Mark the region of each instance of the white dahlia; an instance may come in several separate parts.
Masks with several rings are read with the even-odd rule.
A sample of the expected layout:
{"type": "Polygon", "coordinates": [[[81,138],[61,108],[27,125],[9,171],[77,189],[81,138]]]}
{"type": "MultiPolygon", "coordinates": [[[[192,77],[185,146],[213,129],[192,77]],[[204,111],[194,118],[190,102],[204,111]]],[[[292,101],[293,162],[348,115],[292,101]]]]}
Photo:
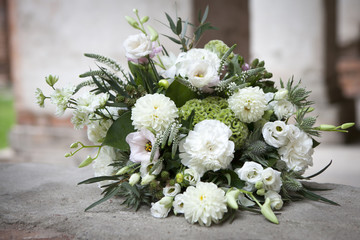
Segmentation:
{"type": "Polygon", "coordinates": [[[230,109],[235,113],[235,116],[239,118],[243,122],[249,123],[254,122],[260,120],[264,113],[267,107],[267,101],[264,94],[263,90],[258,87],[247,87],[240,90],[229,97],[228,101],[230,109]]]}
{"type": "Polygon", "coordinates": [[[212,222],[216,223],[223,218],[224,213],[227,212],[227,203],[225,193],[222,189],[219,188],[213,183],[198,182],[196,187],[191,186],[187,188],[185,192],[182,194],[181,201],[183,205],[182,211],[183,209],[185,219],[192,224],[198,222],[202,226],[210,226],[212,222]]]}
{"type": "Polygon", "coordinates": [[[178,116],[178,110],[174,102],[169,98],[162,94],[154,93],[156,94],[148,94],[138,99],[132,109],[131,119],[135,129],[140,130],[146,128],[150,128],[158,132],[164,131],[178,116]]]}
{"type": "Polygon", "coordinates": [[[180,144],[179,148],[181,161],[183,165],[193,169],[198,172],[201,177],[206,171],[211,170],[216,171],[220,169],[224,169],[228,167],[233,158],[234,148],[234,143],[228,139],[232,134],[230,128],[223,123],[217,120],[204,120],[195,125],[194,130],[189,132],[188,136],[180,144]]]}

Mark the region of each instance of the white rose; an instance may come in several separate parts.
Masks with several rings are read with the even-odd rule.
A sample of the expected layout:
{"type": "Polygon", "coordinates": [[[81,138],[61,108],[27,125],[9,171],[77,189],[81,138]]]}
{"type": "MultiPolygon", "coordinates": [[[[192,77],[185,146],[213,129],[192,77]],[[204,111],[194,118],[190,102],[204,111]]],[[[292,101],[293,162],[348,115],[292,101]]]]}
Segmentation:
{"type": "Polygon", "coordinates": [[[126,53],[126,57],[130,60],[136,60],[140,58],[144,57],[148,55],[153,52],[152,44],[151,40],[144,34],[140,33],[141,34],[131,35],[124,41],[123,45],[125,49],[126,53]]]}
{"type": "Polygon", "coordinates": [[[235,169],[235,171],[238,175],[240,179],[249,183],[254,184],[259,181],[261,181],[261,172],[263,171],[263,167],[259,164],[254,162],[245,162],[242,168],[235,169]]]}
{"type": "Polygon", "coordinates": [[[300,130],[300,129],[293,125],[289,125],[290,129],[288,133],[288,137],[289,141],[284,147],[279,148],[278,152],[282,160],[286,163],[288,169],[298,172],[301,174],[309,167],[307,166],[312,166],[312,161],[313,147],[312,149],[313,142],[311,138],[304,132],[300,130]]]}
{"type": "Polygon", "coordinates": [[[200,181],[200,177],[199,173],[195,170],[191,168],[189,168],[184,171],[184,179],[189,182],[190,185],[194,186],[200,181]]]}
{"type": "Polygon", "coordinates": [[[281,188],[282,184],[281,177],[281,172],[275,170],[271,168],[267,168],[261,172],[261,177],[264,184],[264,188],[267,190],[271,190],[277,192],[279,192],[281,188]]]}
{"type": "Polygon", "coordinates": [[[284,100],[276,101],[275,101],[269,104],[273,107],[275,115],[276,115],[278,119],[281,119],[288,118],[293,115],[296,111],[296,107],[290,102],[288,100],[282,99],[284,100]]]}
{"type": "Polygon", "coordinates": [[[272,209],[279,210],[282,208],[283,204],[283,202],[281,196],[277,192],[269,190],[265,194],[265,199],[269,198],[270,200],[270,205],[272,209]]]}
{"type": "Polygon", "coordinates": [[[289,127],[282,121],[276,121],[274,122],[269,122],[265,123],[262,129],[262,134],[265,141],[265,142],[271,146],[278,148],[284,146],[288,141],[287,135],[289,130],[289,127]]]}

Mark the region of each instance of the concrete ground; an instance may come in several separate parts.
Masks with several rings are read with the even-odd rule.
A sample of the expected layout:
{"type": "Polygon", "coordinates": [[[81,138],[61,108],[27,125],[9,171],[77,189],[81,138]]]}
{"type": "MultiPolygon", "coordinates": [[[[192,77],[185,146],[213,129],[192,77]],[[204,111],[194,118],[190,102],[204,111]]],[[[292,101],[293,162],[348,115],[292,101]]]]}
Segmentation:
{"type": "MultiPolygon", "coordinates": [[[[360,232],[360,188],[343,185],[329,184],[322,184],[321,187],[334,189],[320,194],[341,204],[341,206],[336,206],[310,201],[293,202],[285,206],[278,217],[281,224],[275,225],[267,222],[262,216],[247,212],[239,212],[233,224],[226,223],[209,228],[188,224],[183,217],[171,216],[165,219],[156,219],[151,216],[148,207],[142,207],[137,213],[120,205],[122,199],[114,199],[104,203],[85,213],[84,209],[89,205],[100,198],[100,189],[95,185],[84,185],[76,186],[78,182],[92,176],[91,168],[79,169],[74,167],[70,167],[40,163],[21,163],[1,162],[0,167],[0,239],[152,239],[243,239],[358,239],[360,232]]],[[[326,165],[329,159],[333,159],[334,163],[321,180],[319,176],[315,181],[344,182],[355,183],[351,185],[359,185],[359,147],[334,148],[318,148],[315,157],[315,167],[326,165]]]]}

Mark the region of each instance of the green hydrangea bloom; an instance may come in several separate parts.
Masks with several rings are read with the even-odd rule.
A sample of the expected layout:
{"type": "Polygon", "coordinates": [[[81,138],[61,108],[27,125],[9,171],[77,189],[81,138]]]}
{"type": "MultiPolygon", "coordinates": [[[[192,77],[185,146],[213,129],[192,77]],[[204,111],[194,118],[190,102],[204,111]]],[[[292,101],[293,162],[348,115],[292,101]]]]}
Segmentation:
{"type": "Polygon", "coordinates": [[[228,108],[228,104],[227,100],[219,97],[209,97],[202,100],[197,99],[193,99],[186,102],[179,110],[179,114],[180,118],[186,120],[194,109],[194,118],[192,124],[193,126],[202,121],[206,119],[213,119],[218,120],[222,122],[228,126],[231,130],[233,134],[230,139],[235,143],[236,149],[239,149],[244,143],[249,133],[249,131],[245,123],[241,122],[238,118],[236,118],[234,113],[228,108]]]}
{"type": "MultiPolygon", "coordinates": [[[[217,56],[221,59],[225,53],[229,50],[229,48],[223,41],[219,40],[210,40],[204,47],[205,49],[213,52],[217,54],[217,56]]],[[[235,56],[233,55],[235,54],[231,53],[228,58],[230,60],[235,56]]]]}

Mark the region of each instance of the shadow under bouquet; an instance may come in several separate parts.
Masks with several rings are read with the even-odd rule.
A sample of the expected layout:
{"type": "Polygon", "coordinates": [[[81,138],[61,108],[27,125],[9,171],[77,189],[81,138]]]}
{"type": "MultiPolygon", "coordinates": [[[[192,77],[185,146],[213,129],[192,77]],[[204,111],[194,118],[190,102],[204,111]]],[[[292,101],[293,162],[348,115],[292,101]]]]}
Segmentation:
{"type": "Polygon", "coordinates": [[[50,75],[45,79],[54,92],[47,98],[39,88],[36,93],[38,104],[43,107],[46,99],[57,106],[56,115],[62,115],[67,108],[74,112],[71,121],[76,129],[87,128],[88,138],[95,145],[87,145],[81,142],[71,144],[72,151],[64,156],[69,157],[86,148],[95,148],[96,152],[83,161],[79,167],[93,166],[96,176],[78,184],[100,183],[103,197],[85,210],[90,209],[115,196],[121,196],[127,206],[137,209],[143,204],[151,206],[151,215],[157,218],[166,218],[171,210],[177,215],[183,215],[188,222],[206,226],[234,218],[237,210],[257,212],[273,223],[279,223],[274,211],[280,210],[285,202],[306,198],[332,204],[336,203],[317,194],[306,186],[306,181],[323,172],[331,163],[318,173],[311,176],[303,176],[305,170],[312,165],[314,148],[319,144],[313,137],[319,137],[319,131],[346,132],[354,123],[347,123],[339,126],[327,125],[315,125],[316,117],[307,115],[313,111],[312,102],[308,100],[310,92],[292,79],[285,83],[280,80],[280,87],[276,88],[271,73],[264,68],[264,62],[256,59],[249,64],[244,61],[243,57],[233,52],[235,45],[230,47],[220,40],[212,40],[202,48],[195,47],[203,32],[214,28],[206,22],[208,8],[199,17],[197,25],[166,15],[173,36],[165,36],[181,47],[178,56],[170,52],[160,43],[157,31],[147,24],[149,17],[140,17],[138,11],[134,10],[136,18],[125,17],[129,24],[140,33],[128,37],[124,43],[129,70],[128,74],[113,60],[97,54],[84,54],[96,61],[98,69],[89,71],[79,76],[84,80],[75,86],[55,88],[58,77],[50,75]]]}

